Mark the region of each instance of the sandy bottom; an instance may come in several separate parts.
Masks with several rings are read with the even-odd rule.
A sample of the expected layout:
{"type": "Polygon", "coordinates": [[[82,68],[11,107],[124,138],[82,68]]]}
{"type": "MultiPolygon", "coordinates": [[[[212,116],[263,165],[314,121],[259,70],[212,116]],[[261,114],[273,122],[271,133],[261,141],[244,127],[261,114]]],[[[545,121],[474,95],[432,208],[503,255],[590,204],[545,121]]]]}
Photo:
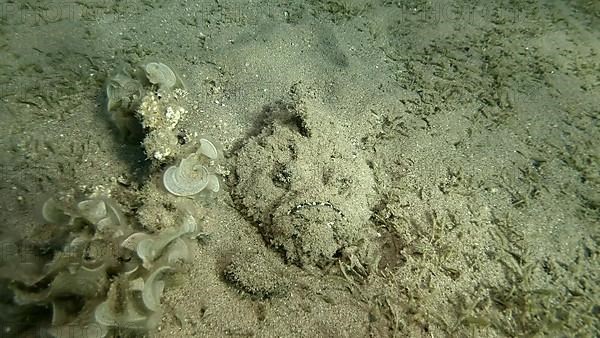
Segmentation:
{"type": "Polygon", "coordinates": [[[0,114],[2,277],[0,327],[8,337],[46,330],[52,314],[50,305],[42,302],[26,309],[16,306],[9,287],[16,266],[28,260],[5,251],[43,235],[40,206],[50,196],[91,192],[98,189],[109,191],[133,225],[159,232],[177,198],[158,188],[157,179],[164,168],[149,163],[141,145],[124,142],[102,107],[105,78],[122,65],[158,60],[170,64],[186,82],[188,94],[182,101],[188,112],[176,127],[183,134],[205,136],[222,144],[224,157],[220,162],[223,190],[213,198],[188,201],[206,236],[191,245],[193,260],[167,277],[160,324],[148,334],[153,337],[240,336],[277,337],[435,337],[596,336],[600,330],[600,227],[600,58],[600,3],[592,1],[480,1],[366,1],[336,0],[297,2],[145,1],[29,2],[20,5],[5,1],[0,4],[0,114]]]}

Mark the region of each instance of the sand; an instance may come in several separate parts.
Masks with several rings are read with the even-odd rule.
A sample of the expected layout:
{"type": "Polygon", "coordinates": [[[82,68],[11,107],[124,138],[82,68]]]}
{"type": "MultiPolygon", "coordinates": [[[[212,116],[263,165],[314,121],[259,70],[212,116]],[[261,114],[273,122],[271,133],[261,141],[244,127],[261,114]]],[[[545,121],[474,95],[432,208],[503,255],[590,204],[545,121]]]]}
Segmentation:
{"type": "Polygon", "coordinates": [[[167,279],[160,325],[146,334],[152,337],[196,337],[248,336],[269,337],[433,337],[596,336],[600,330],[599,310],[600,130],[600,77],[600,5],[593,1],[470,2],[466,1],[362,1],[340,0],[318,2],[120,1],[0,3],[1,58],[0,127],[2,278],[0,329],[9,337],[46,331],[50,310],[40,306],[19,317],[7,286],[13,276],[7,267],[30,259],[11,254],[8,249],[40,236],[40,205],[50,196],[105,188],[120,205],[128,218],[146,228],[161,231],[155,221],[170,216],[166,203],[174,198],[156,184],[163,167],[151,164],[140,145],[125,142],[102,107],[104,82],[120,66],[157,60],[171,65],[186,83],[188,94],[182,101],[188,112],[176,127],[185,134],[205,136],[223,145],[222,190],[215,198],[190,201],[207,237],[192,246],[193,260],[167,279]]]}

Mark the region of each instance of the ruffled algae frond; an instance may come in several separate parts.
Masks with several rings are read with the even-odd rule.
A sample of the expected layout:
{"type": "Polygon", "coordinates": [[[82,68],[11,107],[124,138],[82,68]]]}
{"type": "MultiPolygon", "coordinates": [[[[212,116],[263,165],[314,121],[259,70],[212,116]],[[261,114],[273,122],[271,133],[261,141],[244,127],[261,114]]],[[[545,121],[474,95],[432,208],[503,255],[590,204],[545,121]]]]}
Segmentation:
{"type": "Polygon", "coordinates": [[[12,275],[1,273],[0,278],[11,280],[10,287],[14,295],[13,302],[26,312],[34,308],[52,312],[47,333],[55,337],[70,337],[77,331],[85,336],[104,337],[114,332],[143,334],[157,327],[162,317],[161,297],[166,284],[164,279],[191,258],[190,239],[200,235],[198,224],[194,216],[194,207],[187,198],[160,217],[147,217],[166,210],[157,210],[153,200],[157,197],[173,198],[216,193],[221,189],[214,165],[222,155],[219,147],[204,138],[190,139],[185,146],[179,143],[176,127],[187,111],[180,99],[187,94],[182,80],[170,67],[160,62],[150,62],[137,67],[124,67],[110,77],[105,87],[106,109],[110,118],[125,137],[141,137],[143,150],[152,163],[148,179],[138,197],[144,201],[134,214],[122,211],[120,206],[107,190],[99,186],[83,197],[50,198],[42,205],[41,212],[44,224],[40,226],[40,233],[49,233],[42,239],[35,238],[36,266],[27,268],[16,266],[20,273],[12,275]],[[164,172],[164,164],[175,163],[164,172]]]}
{"type": "Polygon", "coordinates": [[[48,306],[52,308],[52,319],[49,333],[56,337],[65,337],[77,326],[81,332],[94,329],[97,336],[105,336],[113,329],[140,331],[150,330],[157,326],[161,315],[160,299],[165,286],[164,277],[176,268],[179,262],[189,260],[188,238],[198,232],[197,223],[192,215],[184,213],[181,218],[180,228],[152,234],[134,230],[134,226],[124,215],[115,201],[106,195],[94,194],[78,202],[64,207],[56,199],[50,199],[43,205],[43,215],[49,224],[59,221],[58,225],[65,228],[69,234],[62,238],[63,248],[52,253],[52,257],[35,276],[13,280],[11,287],[15,295],[15,302],[20,305],[48,306]]]}

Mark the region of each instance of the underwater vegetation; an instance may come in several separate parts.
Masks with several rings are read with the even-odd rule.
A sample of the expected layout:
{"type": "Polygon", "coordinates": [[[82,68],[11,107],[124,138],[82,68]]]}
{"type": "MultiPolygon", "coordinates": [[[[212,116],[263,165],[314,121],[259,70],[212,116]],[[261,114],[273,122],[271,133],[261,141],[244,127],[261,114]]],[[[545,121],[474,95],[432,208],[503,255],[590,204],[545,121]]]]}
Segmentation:
{"type": "MultiPolygon", "coordinates": [[[[150,62],[137,67],[126,66],[122,67],[110,77],[108,79],[105,85],[105,109],[110,118],[120,132],[123,138],[131,142],[136,142],[144,136],[144,130],[149,127],[143,123],[148,124],[148,119],[139,119],[136,115],[141,113],[140,107],[144,104],[144,99],[148,94],[153,93],[157,95],[170,93],[178,90],[183,91],[185,86],[180,77],[168,66],[159,62],[150,62]]],[[[174,121],[171,117],[169,123],[174,121]]]]}
{"type": "Polygon", "coordinates": [[[143,65],[143,69],[147,80],[153,85],[157,86],[159,90],[172,90],[176,88],[180,88],[184,89],[185,87],[183,83],[177,74],[168,66],[162,63],[158,62],[151,62],[143,65]]]}
{"type": "Polygon", "coordinates": [[[51,198],[45,202],[42,211],[46,224],[59,230],[44,243],[37,244],[61,243],[65,244],[51,253],[52,258],[41,267],[40,271],[25,278],[15,279],[10,286],[15,296],[15,303],[22,305],[51,306],[52,310],[51,327],[48,332],[55,337],[66,337],[75,325],[80,327],[80,333],[91,329],[96,335],[105,336],[113,329],[143,331],[157,327],[161,313],[160,300],[164,287],[164,276],[176,268],[178,262],[187,261],[190,255],[186,238],[198,231],[197,221],[189,214],[181,214],[180,227],[153,234],[137,231],[120,210],[116,202],[107,196],[96,193],[72,205],[51,198]]]}
{"type": "Polygon", "coordinates": [[[216,146],[210,141],[202,138],[197,152],[193,153],[182,159],[178,165],[167,168],[163,175],[163,184],[167,191],[176,196],[184,196],[188,197],[200,194],[202,192],[215,193],[220,190],[220,184],[217,176],[209,171],[207,160],[216,160],[219,156],[219,152],[216,146]]]}
{"type": "Polygon", "coordinates": [[[157,327],[162,315],[161,299],[165,286],[165,279],[191,258],[190,239],[200,235],[194,209],[188,198],[198,195],[213,195],[221,190],[220,181],[214,169],[215,163],[222,155],[221,148],[208,139],[192,137],[183,145],[178,143],[176,126],[188,110],[177,100],[186,94],[184,84],[176,73],[163,63],[151,62],[134,68],[123,68],[109,78],[105,86],[106,106],[110,119],[126,139],[138,132],[144,151],[152,163],[150,172],[139,197],[142,202],[134,215],[122,211],[120,206],[103,187],[95,187],[89,192],[77,197],[70,195],[46,200],[41,208],[43,221],[35,235],[22,241],[22,246],[32,246],[36,257],[26,266],[14,266],[20,273],[8,274],[6,267],[2,266],[0,278],[9,281],[9,290],[3,290],[3,299],[12,297],[16,315],[38,319],[50,316],[46,322],[37,323],[29,319],[25,325],[10,327],[17,334],[35,325],[42,326],[45,335],[61,338],[73,336],[73,331],[84,337],[104,337],[113,334],[144,334],[157,327]],[[175,199],[170,210],[157,209],[151,198],[167,193],[181,199],[180,204],[175,199]],[[169,224],[157,224],[157,218],[143,218],[142,214],[156,215],[163,211],[169,224]]]}

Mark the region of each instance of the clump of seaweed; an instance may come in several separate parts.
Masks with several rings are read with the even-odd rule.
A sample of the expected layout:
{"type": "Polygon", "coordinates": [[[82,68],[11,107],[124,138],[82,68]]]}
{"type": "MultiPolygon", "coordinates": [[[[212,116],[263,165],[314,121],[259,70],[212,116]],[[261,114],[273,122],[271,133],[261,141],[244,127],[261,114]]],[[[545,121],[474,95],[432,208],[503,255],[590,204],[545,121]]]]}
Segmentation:
{"type": "Polygon", "coordinates": [[[142,66],[143,71],[146,79],[153,85],[157,86],[161,90],[170,90],[178,88],[184,89],[185,87],[180,77],[168,66],[163,63],[159,62],[151,62],[142,66]]]}
{"type": "MultiPolygon", "coordinates": [[[[161,62],[150,62],[136,67],[126,66],[120,68],[109,77],[105,85],[105,109],[111,120],[116,126],[125,140],[137,143],[144,135],[144,129],[148,129],[148,123],[151,118],[163,124],[174,127],[183,111],[178,107],[166,107],[170,110],[158,106],[155,101],[151,100],[154,96],[169,96],[173,93],[179,93],[175,96],[183,95],[185,88],[184,83],[173,69],[161,62]],[[151,112],[153,116],[140,119],[137,115],[151,112]],[[152,108],[161,108],[157,110],[152,108]]],[[[157,122],[152,126],[156,128],[157,122]]]]}
{"type": "MultiPolygon", "coordinates": [[[[32,248],[32,260],[23,263],[0,256],[0,278],[9,281],[11,294],[0,288],[2,300],[17,309],[12,316],[22,316],[39,312],[52,315],[47,321],[48,334],[55,337],[71,337],[74,329],[81,336],[104,337],[112,333],[125,334],[145,333],[158,325],[162,313],[161,298],[165,285],[165,276],[177,270],[179,263],[188,261],[191,255],[188,239],[200,236],[197,223],[188,206],[177,207],[180,218],[160,219],[154,224],[142,215],[156,215],[151,201],[142,205],[145,212],[138,210],[136,221],[125,216],[117,202],[99,187],[95,193],[79,198],[72,197],[47,199],[40,210],[45,224],[23,245],[15,245],[14,258],[19,256],[19,251],[32,248]],[[142,223],[146,229],[161,229],[154,233],[145,232],[138,223],[142,223]],[[12,297],[12,302],[5,299],[12,297]]],[[[200,178],[201,194],[219,192],[221,185],[213,167],[216,160],[223,155],[219,146],[203,138],[180,143],[176,126],[187,111],[179,100],[186,95],[184,83],[171,68],[161,62],[150,62],[137,67],[125,67],[109,77],[105,88],[107,113],[127,139],[141,140],[145,153],[154,162],[152,175],[162,175],[162,164],[173,162],[178,164],[168,169],[164,176],[165,184],[162,188],[152,178],[146,186],[151,196],[163,188],[178,196],[193,196],[180,190],[200,178]],[[187,150],[196,147],[191,156],[187,150]],[[204,178],[202,168],[208,172],[204,178]]],[[[18,334],[37,324],[7,326],[2,323],[3,330],[18,334]]]]}
{"type": "Polygon", "coordinates": [[[28,306],[51,307],[52,317],[48,333],[55,337],[67,337],[75,326],[82,332],[93,330],[95,336],[103,337],[115,330],[145,331],[157,327],[161,314],[160,299],[165,285],[164,276],[174,270],[178,262],[190,259],[186,237],[195,234],[198,228],[195,218],[186,212],[182,215],[180,228],[167,230],[156,234],[137,232],[121,211],[117,203],[108,196],[96,193],[75,203],[60,202],[52,198],[44,202],[42,214],[48,226],[55,226],[62,229],[47,241],[64,244],[50,253],[51,258],[42,265],[39,272],[29,276],[13,278],[10,286],[14,294],[14,301],[17,305],[28,306]]]}
{"type": "Polygon", "coordinates": [[[203,192],[212,193],[217,193],[220,189],[220,183],[218,177],[209,170],[210,163],[207,161],[219,158],[219,152],[216,146],[211,142],[205,139],[200,139],[200,145],[197,152],[191,154],[181,160],[178,165],[171,166],[163,173],[163,184],[166,190],[176,196],[191,197],[199,194],[203,192]]]}

